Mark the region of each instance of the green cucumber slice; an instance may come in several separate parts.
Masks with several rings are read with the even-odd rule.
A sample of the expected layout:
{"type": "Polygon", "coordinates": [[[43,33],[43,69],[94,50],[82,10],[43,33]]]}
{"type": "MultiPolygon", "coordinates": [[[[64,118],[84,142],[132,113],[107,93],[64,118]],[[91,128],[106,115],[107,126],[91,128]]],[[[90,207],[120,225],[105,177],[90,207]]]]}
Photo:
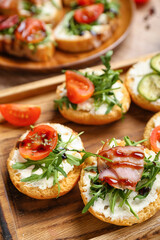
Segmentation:
{"type": "Polygon", "coordinates": [[[149,101],[156,101],[159,97],[160,99],[160,75],[159,75],[155,73],[151,73],[146,75],[141,79],[141,80],[138,85],[138,90],[139,94],[149,101]]]}
{"type": "Polygon", "coordinates": [[[151,58],[150,64],[151,68],[159,73],[160,73],[160,53],[151,58]]]}

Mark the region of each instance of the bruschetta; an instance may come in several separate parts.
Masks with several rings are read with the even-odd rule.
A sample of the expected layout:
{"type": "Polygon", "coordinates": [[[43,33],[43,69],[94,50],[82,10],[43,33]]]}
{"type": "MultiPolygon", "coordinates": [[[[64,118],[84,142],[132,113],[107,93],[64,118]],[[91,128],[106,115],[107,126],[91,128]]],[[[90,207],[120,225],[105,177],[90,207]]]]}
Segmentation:
{"type": "Polygon", "coordinates": [[[98,47],[104,42],[111,37],[118,26],[118,18],[119,8],[117,7],[114,8],[114,12],[110,16],[112,7],[106,0],[106,4],[98,3],[93,4],[88,6],[83,6],[67,13],[62,21],[58,25],[55,29],[54,33],[57,44],[59,49],[70,52],[78,52],[89,51],[98,47]]]}
{"type": "Polygon", "coordinates": [[[49,0],[37,1],[25,0],[21,0],[19,3],[18,10],[19,16],[26,17],[33,17],[33,16],[45,22],[45,23],[49,23],[53,25],[51,26],[55,26],[63,16],[62,5],[61,0],[49,0]]]}
{"type": "Polygon", "coordinates": [[[56,198],[65,194],[71,190],[75,185],[79,179],[80,175],[81,168],[81,164],[83,160],[81,150],[83,150],[83,144],[78,134],[71,129],[65,126],[58,124],[43,123],[31,128],[31,130],[23,134],[20,138],[16,145],[12,150],[8,159],[7,164],[8,169],[11,180],[16,188],[21,192],[33,198],[40,199],[45,199],[56,198]]]}
{"type": "Polygon", "coordinates": [[[0,52],[2,52],[19,57],[23,57],[28,58],[34,61],[46,61],[50,60],[53,56],[54,52],[54,40],[52,32],[52,29],[42,21],[34,18],[28,18],[21,21],[18,15],[13,15],[8,17],[4,16],[0,16],[0,52]]]}
{"type": "Polygon", "coordinates": [[[128,137],[124,137],[124,140],[116,140],[115,138],[106,141],[102,147],[98,152],[99,157],[92,157],[88,158],[83,167],[79,183],[80,192],[85,206],[82,212],[84,213],[88,210],[96,217],[102,221],[117,225],[128,226],[145,221],[154,215],[160,208],[160,159],[159,155],[139,144],[143,141],[137,142],[131,141],[128,137]]]}
{"type": "Polygon", "coordinates": [[[53,25],[52,26],[56,25],[62,17],[63,15],[62,5],[61,0],[42,0],[38,1],[28,0],[21,0],[17,1],[13,0],[7,0],[3,1],[4,0],[0,1],[0,13],[9,15],[12,14],[17,14],[21,17],[35,17],[45,22],[45,23],[49,23],[53,25]]]}
{"type": "Polygon", "coordinates": [[[144,133],[144,139],[146,139],[146,141],[144,143],[146,147],[149,147],[147,148],[154,150],[152,151],[159,152],[160,150],[160,112],[157,113],[150,119],[146,125],[144,133]]]}
{"type": "Polygon", "coordinates": [[[160,74],[159,76],[160,71],[160,67],[159,63],[160,59],[160,54],[156,55],[145,59],[137,63],[130,68],[126,76],[125,83],[133,101],[142,108],[155,112],[160,111],[160,74]]]}
{"type": "Polygon", "coordinates": [[[115,71],[110,69],[109,63],[112,52],[108,52],[108,54],[102,58],[105,68],[99,71],[95,71],[91,69],[86,69],[78,72],[74,71],[66,71],[65,75],[66,79],[65,83],[57,87],[57,92],[56,90],[57,98],[55,101],[56,105],[63,116],[71,121],[81,124],[93,125],[97,125],[106,124],[117,120],[121,118],[123,114],[128,111],[130,104],[130,97],[123,83],[119,79],[119,71],[115,71]]]}

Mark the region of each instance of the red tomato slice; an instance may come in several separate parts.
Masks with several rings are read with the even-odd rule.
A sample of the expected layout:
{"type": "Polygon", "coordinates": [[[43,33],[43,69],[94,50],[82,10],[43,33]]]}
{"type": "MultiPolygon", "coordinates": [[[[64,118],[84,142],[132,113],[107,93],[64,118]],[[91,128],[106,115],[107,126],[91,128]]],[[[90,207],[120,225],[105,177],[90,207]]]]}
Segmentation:
{"type": "Polygon", "coordinates": [[[94,4],[95,1],[93,0],[77,0],[77,4],[81,6],[85,6],[89,5],[94,4]]]}
{"type": "Polygon", "coordinates": [[[160,143],[160,126],[156,126],[158,127],[155,127],[151,134],[150,138],[150,142],[152,150],[156,152],[159,152],[160,150],[160,149],[157,145],[158,140],[160,143]]]}
{"type": "Polygon", "coordinates": [[[25,42],[32,43],[37,43],[43,40],[46,36],[46,31],[44,22],[43,22],[40,20],[32,18],[28,18],[23,21],[22,21],[16,30],[15,34],[17,39],[18,39],[25,42]]]}
{"type": "Polygon", "coordinates": [[[103,13],[104,9],[104,5],[100,3],[96,4],[94,4],[86,7],[75,10],[74,15],[74,19],[79,23],[84,23],[88,24],[93,22],[97,20],[99,16],[103,13]]]}
{"type": "Polygon", "coordinates": [[[46,125],[39,125],[39,126],[32,128],[34,129],[30,131],[24,140],[20,143],[19,147],[19,151],[21,156],[26,159],[36,160],[40,160],[48,156],[52,150],[56,147],[58,138],[58,135],[56,130],[50,126],[46,125]]]}
{"type": "Polygon", "coordinates": [[[18,126],[27,126],[33,124],[37,121],[39,117],[41,112],[41,108],[38,106],[31,105],[15,104],[1,104],[0,107],[0,111],[3,116],[5,119],[7,121],[13,125],[18,126]]]}
{"type": "Polygon", "coordinates": [[[92,82],[87,78],[81,75],[76,73],[77,72],[70,71],[66,71],[65,76],[66,74],[66,80],[67,96],[70,101],[71,102],[75,104],[81,103],[85,101],[90,98],[93,94],[94,90],[94,86],[92,82]]]}
{"type": "Polygon", "coordinates": [[[0,16],[0,30],[8,29],[8,28],[12,27],[19,22],[19,18],[18,15],[14,15],[9,17],[5,16],[0,16]]]}

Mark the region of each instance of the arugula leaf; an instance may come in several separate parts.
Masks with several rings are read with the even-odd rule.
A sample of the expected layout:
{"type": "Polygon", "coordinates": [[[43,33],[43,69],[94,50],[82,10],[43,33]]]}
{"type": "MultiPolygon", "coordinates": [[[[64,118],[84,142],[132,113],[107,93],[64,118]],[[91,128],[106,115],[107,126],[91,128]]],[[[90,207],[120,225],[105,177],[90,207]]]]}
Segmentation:
{"type": "Polygon", "coordinates": [[[42,11],[43,10],[39,7],[38,7],[34,4],[29,1],[25,0],[24,2],[23,0],[23,7],[25,10],[30,12],[35,15],[39,15],[42,11]]]}
{"type": "Polygon", "coordinates": [[[74,111],[75,110],[77,109],[77,104],[74,104],[70,102],[67,96],[63,96],[65,97],[60,98],[62,99],[54,100],[55,104],[55,108],[57,108],[59,107],[61,110],[64,104],[66,104],[64,105],[68,108],[67,109],[71,107],[74,111]]]}

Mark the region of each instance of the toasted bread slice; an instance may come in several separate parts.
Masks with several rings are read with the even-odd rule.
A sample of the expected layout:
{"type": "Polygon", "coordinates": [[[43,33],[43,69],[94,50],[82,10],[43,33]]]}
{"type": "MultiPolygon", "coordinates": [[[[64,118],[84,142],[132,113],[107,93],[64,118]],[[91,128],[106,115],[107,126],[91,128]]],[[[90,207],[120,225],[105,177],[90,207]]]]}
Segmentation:
{"type": "MultiPolygon", "coordinates": [[[[63,165],[64,167],[67,163],[66,170],[68,167],[69,168],[68,173],[66,178],[64,177],[59,180],[60,187],[60,191],[58,195],[58,186],[57,184],[53,186],[53,180],[49,178],[48,181],[46,178],[33,183],[31,182],[21,182],[21,180],[24,176],[25,172],[22,170],[16,170],[12,168],[12,165],[17,162],[22,162],[25,160],[20,156],[19,151],[16,147],[14,147],[11,152],[7,161],[7,166],[11,180],[14,185],[18,190],[24,194],[25,194],[30,197],[38,199],[46,199],[57,198],[58,196],[62,196],[68,192],[75,186],[79,179],[81,170],[81,166],[73,166],[73,168],[70,164],[70,169],[68,166],[67,160],[63,165]]],[[[75,136],[78,134],[71,129],[59,124],[50,124],[50,127],[51,126],[57,130],[57,132],[64,136],[65,138],[71,134],[75,136]]],[[[80,138],[78,136],[78,140],[75,142],[79,141],[79,145],[82,149],[78,148],[78,150],[82,150],[83,148],[83,143],[82,143],[80,138]]],[[[25,133],[20,139],[20,141],[24,139],[25,133]]],[[[78,147],[74,146],[74,149],[78,147]]]]}
{"type": "Polygon", "coordinates": [[[125,83],[128,90],[134,103],[144,109],[155,112],[160,111],[160,99],[154,102],[149,101],[139,94],[138,89],[137,91],[138,84],[144,75],[148,74],[153,72],[153,71],[150,66],[150,61],[151,57],[148,57],[143,60],[132,66],[127,73],[125,79],[125,83]]]}
{"type": "Polygon", "coordinates": [[[53,42],[53,36],[51,30],[48,27],[48,31],[50,30],[50,33],[48,32],[48,38],[46,42],[39,43],[38,45],[34,45],[34,43],[30,48],[30,45],[26,43],[19,41],[21,40],[16,39],[14,35],[6,35],[0,34],[0,52],[6,53],[17,57],[24,57],[30,59],[34,61],[43,61],[41,62],[49,61],[53,56],[55,49],[53,42]]]}
{"type": "MultiPolygon", "coordinates": [[[[160,208],[160,187],[157,187],[156,192],[154,189],[150,196],[148,196],[149,201],[148,202],[144,200],[145,201],[144,206],[143,208],[142,204],[140,209],[138,212],[136,209],[143,199],[135,201],[134,206],[135,207],[132,206],[133,210],[135,210],[137,215],[138,215],[139,219],[138,219],[130,213],[130,212],[129,208],[123,206],[121,211],[120,209],[119,211],[119,202],[117,202],[115,206],[116,210],[112,214],[111,212],[107,206],[108,206],[106,202],[101,199],[99,201],[95,201],[93,206],[90,207],[89,210],[90,213],[99,219],[105,222],[117,225],[126,226],[130,226],[136,223],[140,223],[145,221],[153,216],[160,208]],[[104,204],[104,209],[103,207],[104,204]],[[104,211],[101,210],[103,209],[104,211]]],[[[85,162],[82,169],[80,178],[79,185],[80,190],[82,199],[85,205],[87,204],[89,200],[88,198],[89,194],[90,182],[88,176],[93,174],[93,171],[87,172],[83,169],[90,166],[95,166],[97,165],[96,160],[97,159],[93,157],[89,157],[85,162]]],[[[120,146],[124,146],[124,141],[118,142],[119,147],[120,146]]],[[[147,154],[150,154],[150,150],[146,149],[147,154]]],[[[159,175],[157,179],[160,179],[159,175]]],[[[128,200],[131,197],[129,196],[128,200]]]]}
{"type": "Polygon", "coordinates": [[[0,3],[0,12],[1,14],[10,15],[18,14],[18,5],[19,1],[17,0],[1,0],[0,3]]]}
{"type": "MultiPolygon", "coordinates": [[[[121,118],[123,113],[122,114],[122,110],[123,109],[124,114],[126,112],[127,112],[130,106],[130,97],[128,91],[127,91],[125,86],[119,80],[118,82],[118,86],[121,88],[117,90],[115,90],[115,94],[121,93],[123,94],[122,98],[120,101],[121,105],[122,104],[122,109],[116,105],[113,108],[108,114],[97,114],[92,111],[94,107],[94,105],[92,102],[91,110],[87,111],[87,109],[81,110],[75,110],[70,107],[71,108],[67,108],[64,104],[62,108],[63,109],[59,108],[60,113],[64,116],[62,117],[64,117],[69,120],[80,124],[93,125],[98,125],[107,124],[117,120],[121,118]]],[[[57,99],[59,99],[61,98],[61,94],[63,91],[65,87],[65,83],[58,87],[56,92],[57,94],[57,99]]]]}
{"type": "Polygon", "coordinates": [[[114,32],[118,26],[118,22],[117,18],[115,18],[111,20],[107,23],[93,26],[91,31],[85,31],[83,35],[82,36],[78,35],[74,35],[68,31],[68,26],[70,18],[73,16],[72,12],[69,12],[55,29],[54,33],[55,39],[57,43],[57,47],[62,50],[69,52],[80,52],[89,51],[98,47],[104,42],[111,37],[114,32]]]}
{"type": "Polygon", "coordinates": [[[160,112],[159,112],[155,114],[154,114],[152,118],[148,121],[145,128],[144,135],[143,134],[144,139],[146,139],[148,140],[144,142],[144,144],[147,148],[151,149],[150,138],[151,134],[153,130],[156,126],[160,125],[160,112]]]}
{"type": "Polygon", "coordinates": [[[54,26],[59,22],[63,15],[62,4],[61,0],[54,0],[54,5],[52,1],[48,0],[41,2],[36,2],[29,8],[30,1],[26,0],[22,0],[19,2],[18,11],[19,16],[26,17],[30,17],[34,16],[39,19],[45,22],[45,23],[49,23],[53,25],[51,26],[54,26]],[[34,7],[35,8],[35,12],[29,9],[34,7]]]}

